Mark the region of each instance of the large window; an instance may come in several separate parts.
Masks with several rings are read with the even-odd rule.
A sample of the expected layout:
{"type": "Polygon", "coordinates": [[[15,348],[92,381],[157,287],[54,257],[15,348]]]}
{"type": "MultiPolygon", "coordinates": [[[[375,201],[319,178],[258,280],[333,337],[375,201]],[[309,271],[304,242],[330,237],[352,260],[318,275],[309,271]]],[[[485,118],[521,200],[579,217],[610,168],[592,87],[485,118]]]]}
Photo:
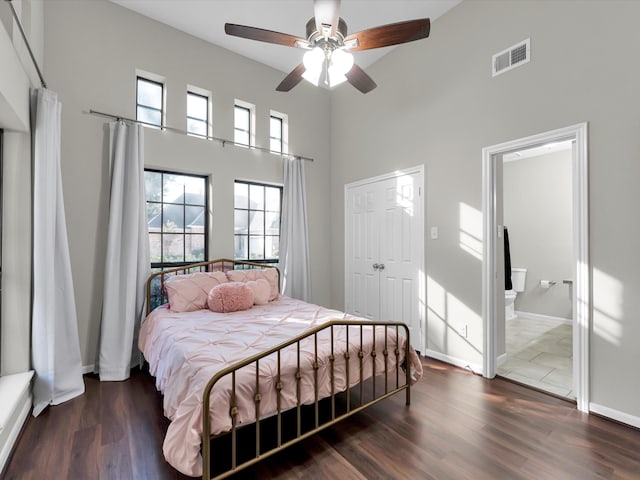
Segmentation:
{"type": "Polygon", "coordinates": [[[206,260],[208,239],[207,230],[207,178],[203,176],[189,175],[153,170],[145,170],[145,182],[147,202],[147,215],[150,243],[151,265],[152,269],[170,268],[182,265],[206,260]]]}
{"type": "Polygon", "coordinates": [[[208,115],[209,98],[205,95],[198,94],[188,90],[187,95],[187,132],[190,134],[200,136],[207,137],[209,120],[208,115]]]}
{"type": "Polygon", "coordinates": [[[234,256],[236,260],[246,260],[255,262],[276,263],[279,258],[280,220],[282,187],[273,186],[247,182],[235,181],[235,252],[234,256]]]}
{"type": "Polygon", "coordinates": [[[160,127],[162,127],[163,123],[164,86],[162,83],[161,83],[138,76],[137,78],[136,111],[136,120],[160,127]]]}

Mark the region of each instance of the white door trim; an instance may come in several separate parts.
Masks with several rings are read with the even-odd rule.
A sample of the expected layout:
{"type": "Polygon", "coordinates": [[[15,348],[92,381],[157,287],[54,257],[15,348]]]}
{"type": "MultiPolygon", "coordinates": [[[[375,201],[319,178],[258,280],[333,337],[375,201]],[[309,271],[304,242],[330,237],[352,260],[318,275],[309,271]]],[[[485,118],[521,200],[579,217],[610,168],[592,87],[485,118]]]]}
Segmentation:
{"type": "MultiPolygon", "coordinates": [[[[422,182],[419,186],[419,198],[421,202],[421,222],[423,231],[425,226],[426,196],[424,189],[425,181],[424,171],[425,169],[423,164],[360,180],[345,184],[344,189],[344,195],[345,223],[344,227],[345,235],[345,242],[348,229],[348,217],[346,213],[348,208],[348,192],[351,188],[395,178],[406,175],[420,174],[422,182]]],[[[425,307],[426,303],[425,260],[425,243],[423,234],[422,239],[422,246],[420,250],[419,271],[420,271],[419,286],[420,295],[419,302],[420,327],[423,333],[422,337],[415,344],[417,349],[424,353],[427,345],[426,312],[425,307]]],[[[347,276],[347,268],[344,269],[345,301],[350,293],[347,289],[349,284],[347,276]]],[[[344,259],[344,266],[348,262],[346,245],[345,244],[344,259]]]]}
{"type": "Polygon", "coordinates": [[[588,165],[587,142],[587,122],[487,147],[482,149],[484,242],[483,243],[483,306],[482,310],[484,334],[483,345],[483,377],[492,378],[496,375],[496,353],[497,335],[496,320],[497,234],[498,230],[496,210],[496,159],[497,155],[554,141],[575,140],[574,154],[572,160],[573,203],[573,230],[574,274],[573,309],[574,314],[573,333],[573,378],[578,410],[589,412],[589,341],[591,300],[589,294],[590,277],[588,239],[588,165]]]}

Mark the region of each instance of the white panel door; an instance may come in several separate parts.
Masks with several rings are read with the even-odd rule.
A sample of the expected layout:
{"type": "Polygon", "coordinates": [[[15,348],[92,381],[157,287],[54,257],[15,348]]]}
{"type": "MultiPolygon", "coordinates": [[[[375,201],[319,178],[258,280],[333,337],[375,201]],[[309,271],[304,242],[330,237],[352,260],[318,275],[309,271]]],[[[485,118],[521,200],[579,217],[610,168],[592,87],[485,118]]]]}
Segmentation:
{"type": "Polygon", "coordinates": [[[423,228],[422,170],[414,170],[409,173],[383,177],[347,186],[345,198],[345,261],[345,277],[346,311],[355,315],[374,320],[400,321],[409,325],[412,345],[417,349],[424,351],[424,315],[423,228]]]}
{"type": "Polygon", "coordinates": [[[347,304],[346,311],[355,315],[369,319],[379,319],[379,284],[378,271],[372,267],[377,263],[379,252],[379,241],[378,224],[380,187],[376,184],[367,184],[362,186],[348,190],[346,201],[346,235],[349,240],[346,244],[346,256],[347,260],[346,277],[347,304]]]}
{"type": "Polygon", "coordinates": [[[422,186],[422,172],[404,175],[384,181],[383,186],[381,233],[379,262],[380,288],[380,320],[405,322],[409,327],[411,342],[415,348],[422,349],[422,303],[424,284],[421,280],[422,275],[423,240],[423,211],[421,194],[422,186]]]}

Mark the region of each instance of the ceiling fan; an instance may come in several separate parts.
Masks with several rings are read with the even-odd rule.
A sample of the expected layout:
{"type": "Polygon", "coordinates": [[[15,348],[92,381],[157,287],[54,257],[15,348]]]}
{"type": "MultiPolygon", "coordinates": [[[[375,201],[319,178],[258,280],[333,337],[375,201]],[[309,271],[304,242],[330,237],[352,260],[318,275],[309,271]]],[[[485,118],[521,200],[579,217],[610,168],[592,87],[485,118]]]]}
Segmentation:
{"type": "Polygon", "coordinates": [[[333,87],[347,80],[362,93],[367,93],[377,86],[368,74],[354,63],[353,57],[350,52],[366,50],[406,43],[428,37],[430,30],[430,18],[410,20],[371,28],[348,35],[346,22],[339,16],[340,0],[314,0],[314,16],[306,24],[306,39],[284,33],[248,26],[226,23],[225,32],[229,35],[270,43],[308,50],[303,56],[303,62],[290,72],[278,86],[277,91],[288,92],[304,79],[317,86],[321,80],[326,86],[333,87]]]}

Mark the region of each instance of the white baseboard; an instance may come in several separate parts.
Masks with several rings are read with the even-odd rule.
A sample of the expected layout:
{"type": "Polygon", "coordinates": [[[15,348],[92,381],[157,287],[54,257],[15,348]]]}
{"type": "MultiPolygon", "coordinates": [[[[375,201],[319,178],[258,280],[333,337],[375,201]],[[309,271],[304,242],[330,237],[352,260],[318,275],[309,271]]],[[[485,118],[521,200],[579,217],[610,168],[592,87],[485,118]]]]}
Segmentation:
{"type": "Polygon", "coordinates": [[[640,417],[634,416],[611,408],[601,405],[594,403],[589,403],[589,411],[620,422],[640,429],[640,417]]]}
{"type": "Polygon", "coordinates": [[[517,317],[525,318],[546,320],[553,321],[559,323],[565,324],[572,325],[573,321],[572,319],[567,319],[560,317],[550,316],[546,315],[520,311],[515,311],[517,317]]]}
{"type": "Polygon", "coordinates": [[[506,362],[507,360],[507,353],[506,353],[499,355],[496,359],[496,366],[500,366],[506,362]]]}
{"type": "Polygon", "coordinates": [[[92,365],[83,365],[82,368],[82,372],[83,376],[85,374],[94,373],[94,364],[90,364],[92,365]]]}
{"type": "Polygon", "coordinates": [[[453,365],[465,369],[470,370],[475,373],[482,375],[483,371],[482,366],[483,365],[473,364],[461,359],[429,349],[426,349],[425,356],[433,358],[453,365]]]}

